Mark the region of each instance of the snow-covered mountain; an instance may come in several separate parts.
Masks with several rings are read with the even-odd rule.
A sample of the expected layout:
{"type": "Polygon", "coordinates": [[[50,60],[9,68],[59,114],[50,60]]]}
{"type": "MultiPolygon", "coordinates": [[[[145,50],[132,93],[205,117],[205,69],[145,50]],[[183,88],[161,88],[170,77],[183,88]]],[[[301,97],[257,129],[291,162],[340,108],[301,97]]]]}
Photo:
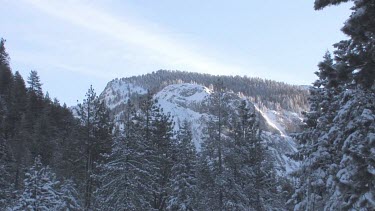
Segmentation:
{"type": "MultiPolygon", "coordinates": [[[[297,167],[298,163],[286,156],[296,151],[296,146],[294,141],[289,135],[290,132],[295,132],[298,128],[301,118],[297,113],[283,109],[275,110],[269,109],[263,105],[259,105],[251,100],[252,98],[241,93],[237,94],[231,91],[227,93],[231,99],[229,107],[234,109],[242,100],[246,100],[248,104],[260,117],[263,139],[269,150],[273,152],[270,159],[274,161],[275,166],[280,174],[284,175],[297,167]]],[[[180,81],[175,83],[161,85],[161,89],[154,91],[153,98],[157,100],[163,110],[163,112],[172,116],[174,123],[174,130],[178,130],[181,122],[187,120],[191,124],[195,146],[199,151],[202,140],[204,126],[208,120],[210,114],[206,113],[207,102],[213,91],[208,87],[194,83],[184,83],[180,81]]],[[[139,84],[134,83],[130,80],[122,79],[116,79],[108,83],[108,84],[100,96],[112,113],[115,119],[120,117],[126,104],[128,99],[135,99],[147,93],[147,88],[139,84]]]]}

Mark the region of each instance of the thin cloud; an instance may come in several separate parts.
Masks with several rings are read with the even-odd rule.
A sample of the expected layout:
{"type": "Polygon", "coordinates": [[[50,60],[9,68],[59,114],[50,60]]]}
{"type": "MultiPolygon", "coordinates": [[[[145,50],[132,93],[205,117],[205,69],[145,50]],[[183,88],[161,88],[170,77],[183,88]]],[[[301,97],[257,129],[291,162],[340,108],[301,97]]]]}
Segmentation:
{"type": "Polygon", "coordinates": [[[250,71],[234,65],[229,65],[211,58],[189,47],[189,43],[179,42],[168,37],[169,36],[154,30],[149,30],[154,27],[148,27],[146,23],[138,24],[134,22],[122,20],[97,8],[91,7],[74,2],[68,1],[57,1],[51,0],[47,1],[37,0],[26,0],[34,7],[50,15],[61,19],[73,24],[107,36],[122,43],[122,44],[135,46],[142,49],[147,54],[152,54],[153,59],[157,62],[173,69],[179,69],[217,74],[243,74],[250,71]]]}

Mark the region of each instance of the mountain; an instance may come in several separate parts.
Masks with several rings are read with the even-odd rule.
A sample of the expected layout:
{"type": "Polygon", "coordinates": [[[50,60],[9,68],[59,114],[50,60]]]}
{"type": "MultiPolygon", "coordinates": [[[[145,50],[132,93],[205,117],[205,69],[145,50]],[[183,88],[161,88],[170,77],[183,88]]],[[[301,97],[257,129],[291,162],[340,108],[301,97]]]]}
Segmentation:
{"type": "Polygon", "coordinates": [[[204,74],[162,70],[150,74],[128,78],[116,79],[109,82],[100,97],[111,111],[111,113],[118,125],[118,120],[120,120],[127,103],[128,99],[135,101],[149,92],[153,93],[153,98],[157,100],[164,113],[172,116],[174,123],[174,130],[177,131],[180,125],[184,120],[188,120],[192,128],[194,142],[196,147],[199,151],[204,135],[203,131],[210,115],[208,111],[208,100],[213,91],[213,86],[217,80],[221,80],[226,88],[226,95],[230,98],[228,108],[233,111],[238,106],[241,101],[245,100],[250,108],[260,116],[260,126],[263,131],[262,136],[264,143],[272,153],[269,159],[273,161],[279,173],[284,175],[297,167],[298,163],[290,159],[287,155],[296,151],[296,144],[290,136],[291,133],[299,131],[299,126],[302,120],[300,112],[307,109],[307,99],[308,93],[303,87],[290,85],[278,82],[256,78],[252,78],[235,76],[215,76],[204,74]]]}

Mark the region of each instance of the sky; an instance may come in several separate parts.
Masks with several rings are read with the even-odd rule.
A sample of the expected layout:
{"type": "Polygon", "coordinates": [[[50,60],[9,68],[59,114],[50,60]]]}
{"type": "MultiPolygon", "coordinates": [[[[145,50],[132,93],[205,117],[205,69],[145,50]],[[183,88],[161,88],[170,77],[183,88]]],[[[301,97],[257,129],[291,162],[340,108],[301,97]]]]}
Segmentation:
{"type": "Polygon", "coordinates": [[[131,1],[127,0],[67,0],[63,1],[53,0],[0,0],[0,36],[7,40],[6,47],[11,59],[10,63],[13,71],[19,71],[26,79],[31,69],[38,71],[43,85],[43,90],[70,106],[82,100],[88,88],[91,84],[98,93],[102,92],[108,82],[113,79],[150,73],[159,69],[176,70],[207,73],[217,75],[235,75],[264,78],[299,85],[310,85],[316,78],[317,65],[327,50],[333,51],[333,44],[346,38],[340,30],[350,13],[350,4],[345,4],[318,11],[313,10],[313,0],[306,1],[296,0],[281,1],[269,0],[258,1],[252,0],[187,0],[160,0],[156,1],[144,0],[131,1]]]}

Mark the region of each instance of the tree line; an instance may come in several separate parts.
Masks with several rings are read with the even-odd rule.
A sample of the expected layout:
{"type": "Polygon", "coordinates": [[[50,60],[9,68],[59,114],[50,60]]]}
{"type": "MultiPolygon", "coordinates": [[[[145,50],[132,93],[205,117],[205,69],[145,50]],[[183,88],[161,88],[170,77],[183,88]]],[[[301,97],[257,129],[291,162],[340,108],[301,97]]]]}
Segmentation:
{"type": "Polygon", "coordinates": [[[86,98],[78,107],[75,116],[65,104],[61,105],[57,99],[51,99],[48,93],[43,93],[42,84],[37,71],[31,71],[26,83],[18,71],[13,74],[9,62],[10,58],[5,49],[5,40],[1,38],[0,47],[0,176],[0,207],[4,208],[12,205],[14,210],[50,210],[53,203],[62,206],[57,210],[78,210],[85,206],[89,206],[94,184],[92,177],[95,163],[100,161],[102,153],[110,151],[112,135],[112,124],[104,104],[99,102],[98,98],[91,87],[87,93],[86,98]]]}
{"type": "Polygon", "coordinates": [[[299,113],[308,109],[308,103],[307,98],[309,93],[307,89],[301,86],[291,85],[281,82],[253,77],[242,76],[228,76],[220,75],[222,76],[208,74],[179,71],[160,70],[148,74],[126,78],[115,79],[107,84],[109,85],[115,81],[119,81],[132,83],[156,93],[165,87],[171,84],[182,83],[190,83],[202,85],[207,87],[211,87],[219,80],[221,80],[227,89],[237,93],[242,94],[250,98],[252,102],[256,103],[261,107],[265,106],[270,109],[277,110],[283,109],[299,113]]]}

